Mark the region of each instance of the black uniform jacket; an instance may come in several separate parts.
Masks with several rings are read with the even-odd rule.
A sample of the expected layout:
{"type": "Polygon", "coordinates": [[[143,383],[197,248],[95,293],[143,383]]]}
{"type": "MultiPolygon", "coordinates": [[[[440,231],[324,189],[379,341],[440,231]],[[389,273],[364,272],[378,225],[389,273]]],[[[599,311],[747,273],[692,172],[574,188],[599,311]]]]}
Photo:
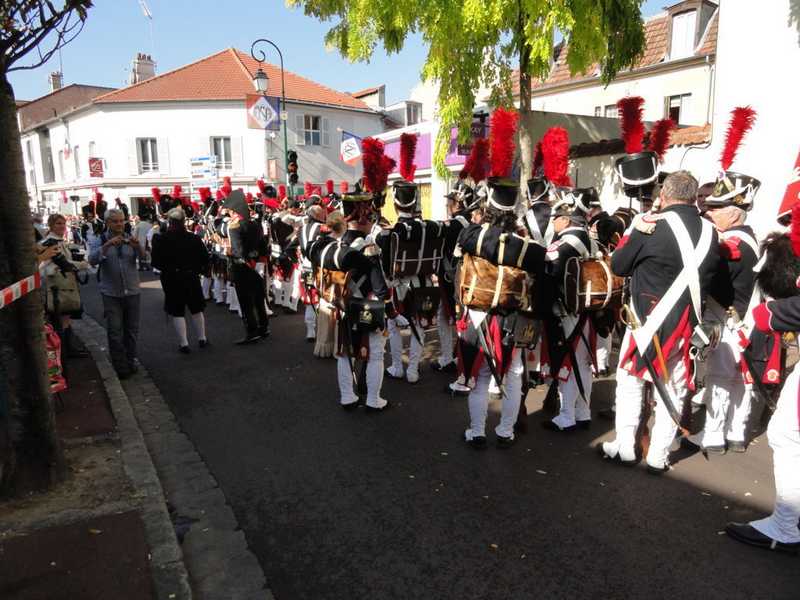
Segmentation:
{"type": "Polygon", "coordinates": [[[505,232],[499,227],[486,224],[470,224],[462,230],[458,238],[458,245],[464,253],[483,258],[496,265],[512,266],[520,268],[534,275],[541,271],[545,253],[545,248],[528,238],[524,238],[514,233],[505,232]],[[505,239],[503,255],[500,261],[500,247],[501,235],[505,239]],[[477,247],[480,239],[480,249],[477,247]],[[484,231],[483,238],[480,234],[484,231]]]}
{"type": "Polygon", "coordinates": [[[241,220],[237,224],[229,226],[228,235],[229,235],[231,250],[231,257],[235,259],[239,259],[247,261],[256,260],[260,257],[269,255],[261,224],[253,220],[241,220]]]}
{"type": "Polygon", "coordinates": [[[720,235],[720,266],[712,281],[711,296],[725,309],[734,306],[740,319],[744,319],[753,293],[756,275],[753,269],[759,259],[758,254],[742,238],[747,235],[755,241],[755,236],[750,226],[744,226],[735,227],[720,235]]]}
{"type": "Polygon", "coordinates": [[[152,266],[166,274],[184,272],[198,275],[207,271],[209,256],[206,248],[200,237],[185,230],[169,230],[153,237],[152,260],[152,266]]]}
{"type": "MultiPolygon", "coordinates": [[[[643,324],[647,321],[648,316],[673,283],[683,269],[681,250],[670,226],[656,214],[650,218],[656,223],[652,233],[644,233],[633,227],[622,239],[612,255],[612,270],[619,276],[630,277],[630,300],[643,324]]],[[[685,343],[683,352],[688,352],[688,342],[697,323],[697,319],[691,305],[690,292],[688,286],[672,307],[657,333],[665,358],[682,339],[685,343]]],[[[699,261],[699,274],[701,302],[704,303],[720,261],[717,234],[714,229],[707,254],[699,261]]],[[[672,205],[661,211],[676,213],[685,226],[693,244],[698,244],[702,231],[702,219],[694,205],[672,205]]],[[[634,373],[641,374],[646,368],[640,359],[638,351],[633,344],[628,348],[621,348],[625,358],[631,358],[634,362],[634,373]]],[[[648,355],[658,370],[659,364],[655,357],[654,344],[648,346],[648,355]]]]}

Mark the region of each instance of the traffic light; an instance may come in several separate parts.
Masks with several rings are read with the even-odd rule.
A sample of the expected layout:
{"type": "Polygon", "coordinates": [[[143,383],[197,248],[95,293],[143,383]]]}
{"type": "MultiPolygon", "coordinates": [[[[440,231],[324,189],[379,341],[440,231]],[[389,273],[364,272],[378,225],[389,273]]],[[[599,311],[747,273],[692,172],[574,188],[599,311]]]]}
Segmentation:
{"type": "Polygon", "coordinates": [[[292,150],[287,152],[287,169],[289,176],[289,184],[294,185],[298,183],[298,166],[297,162],[298,156],[296,151],[292,150]]]}

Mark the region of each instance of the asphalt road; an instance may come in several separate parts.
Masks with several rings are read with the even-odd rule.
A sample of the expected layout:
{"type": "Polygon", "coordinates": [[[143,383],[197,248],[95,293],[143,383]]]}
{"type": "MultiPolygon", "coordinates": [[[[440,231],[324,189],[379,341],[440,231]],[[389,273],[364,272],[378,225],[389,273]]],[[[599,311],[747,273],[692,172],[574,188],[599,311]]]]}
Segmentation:
{"type": "MultiPolygon", "coordinates": [[[[278,600],[319,599],[671,598],[736,599],[741,598],[800,599],[800,560],[743,546],[721,533],[727,520],[749,520],[770,511],[774,492],[769,449],[763,437],[745,453],[704,460],[700,454],[683,457],[665,477],[653,477],[641,467],[625,469],[600,460],[594,446],[610,436],[611,422],[595,417],[592,430],[564,436],[539,429],[542,392],[529,394],[530,430],[511,450],[490,449],[478,453],[459,441],[468,421],[466,401],[442,394],[447,378],[426,368],[418,385],[386,380],[382,395],[395,404],[386,414],[347,413],[339,408],[334,360],[313,358],[300,315],[282,315],[272,320],[272,338],[250,347],[236,347],[231,343],[244,333],[239,319],[225,308],[210,304],[206,312],[211,347],[179,355],[172,330],[162,310],[163,297],[157,279],[143,283],[140,357],[227,496],[278,600]]],[[[605,408],[614,389],[611,379],[594,385],[593,409],[605,408]]],[[[101,321],[100,302],[92,285],[83,289],[88,312],[101,321]]],[[[488,431],[493,432],[498,412],[491,409],[488,431]]]]}

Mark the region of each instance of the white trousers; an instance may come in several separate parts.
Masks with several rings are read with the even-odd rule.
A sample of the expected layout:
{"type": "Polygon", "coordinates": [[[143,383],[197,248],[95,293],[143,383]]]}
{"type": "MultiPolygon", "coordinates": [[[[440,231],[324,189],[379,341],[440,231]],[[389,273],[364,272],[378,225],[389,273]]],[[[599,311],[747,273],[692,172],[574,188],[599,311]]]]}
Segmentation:
{"type": "Polygon", "coordinates": [[[238,312],[241,317],[241,312],[237,294],[234,286],[231,282],[227,282],[227,300],[229,307],[230,311],[234,312],[238,312]]]}
{"type": "Polygon", "coordinates": [[[552,421],[561,428],[570,427],[576,425],[576,420],[587,421],[591,419],[590,405],[592,384],[592,363],[590,351],[583,339],[589,340],[590,330],[590,325],[588,321],[584,324],[583,338],[579,335],[575,356],[576,362],[566,381],[559,381],[558,390],[560,405],[560,412],[552,421]],[[584,397],[581,396],[577,381],[576,368],[580,376],[584,392],[584,397]]]}
{"type": "MultiPolygon", "coordinates": [[[[510,367],[503,381],[505,394],[502,400],[502,404],[500,422],[495,429],[496,435],[507,438],[514,438],[513,428],[518,416],[521,399],[523,364],[521,350],[515,348],[510,367]]],[[[470,427],[465,434],[467,440],[485,436],[485,428],[488,410],[489,396],[489,389],[492,378],[490,370],[484,361],[477,376],[475,385],[470,394],[468,400],[470,419],[470,427]]]]}
{"type": "MultiPolygon", "coordinates": [[[[623,460],[630,461],[635,460],[635,438],[640,418],[646,381],[630,374],[619,364],[616,373],[616,419],[615,423],[616,439],[606,445],[620,455],[623,460]]],[[[677,425],[670,416],[663,399],[654,391],[654,397],[656,401],[654,426],[651,431],[650,447],[646,459],[648,464],[657,468],[662,468],[668,465],[668,454],[677,430],[677,425]]],[[[672,403],[678,413],[682,412],[682,401],[687,392],[687,374],[682,358],[682,348],[677,346],[665,360],[670,377],[666,385],[672,403]]],[[[626,330],[621,347],[623,353],[627,348],[631,337],[630,330],[626,330]]]]}
{"type": "MultiPolygon", "coordinates": [[[[402,368],[403,342],[400,328],[397,324],[398,319],[389,319],[388,324],[390,352],[392,360],[392,371],[402,374],[402,368]]],[[[425,331],[421,328],[417,319],[411,319],[416,330],[420,337],[420,340],[412,333],[410,337],[409,348],[409,358],[407,371],[413,374],[418,374],[425,338],[425,331]]]]}
{"type": "Polygon", "coordinates": [[[207,277],[202,275],[201,280],[201,286],[203,297],[204,299],[208,299],[210,295],[211,287],[213,282],[212,278],[207,277]]]}
{"type": "Polygon", "coordinates": [[[726,440],[745,442],[746,429],[751,409],[752,387],[745,384],[739,367],[738,334],[724,327],[722,338],[718,346],[711,354],[708,359],[704,400],[707,409],[706,420],[701,442],[703,446],[723,446],[726,440]]]}
{"type": "Polygon", "coordinates": [[[606,370],[609,366],[609,361],[612,347],[613,337],[613,332],[610,332],[607,337],[602,337],[598,335],[596,343],[597,351],[596,358],[597,356],[597,367],[599,371],[606,370]]]}
{"type": "MultiPolygon", "coordinates": [[[[384,361],[383,357],[385,342],[385,338],[382,331],[369,333],[369,357],[366,369],[367,398],[366,405],[381,409],[383,402],[380,396],[384,373],[384,361]]],[[[346,355],[337,357],[337,371],[340,393],[340,403],[344,405],[351,404],[359,400],[354,390],[353,376],[351,370],[350,361],[346,355]]]]}
{"type": "Polygon", "coordinates": [[[445,366],[455,361],[454,354],[454,324],[451,323],[442,304],[440,303],[437,319],[437,325],[440,347],[440,351],[438,361],[441,366],[445,366]]]}
{"type": "Polygon", "coordinates": [[[769,443],[773,451],[773,456],[776,497],[773,513],[768,517],[749,523],[757,530],[773,539],[783,543],[800,543],[800,462],[800,426],[798,422],[798,399],[800,380],[800,368],[796,366],[787,379],[778,400],[776,410],[772,417],[767,431],[769,443]]]}
{"type": "Polygon", "coordinates": [[[306,328],[306,338],[316,338],[316,325],[317,315],[312,305],[306,305],[305,308],[304,320],[306,328]]]}
{"type": "Polygon", "coordinates": [[[220,277],[213,277],[213,298],[216,303],[223,303],[225,300],[225,294],[226,288],[225,281],[220,277]]]}

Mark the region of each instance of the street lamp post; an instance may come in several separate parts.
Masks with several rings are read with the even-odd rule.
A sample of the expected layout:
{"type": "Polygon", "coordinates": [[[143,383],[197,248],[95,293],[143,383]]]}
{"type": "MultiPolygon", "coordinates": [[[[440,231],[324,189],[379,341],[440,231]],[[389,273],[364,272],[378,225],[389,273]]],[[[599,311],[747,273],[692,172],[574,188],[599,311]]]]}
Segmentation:
{"type": "MultiPolygon", "coordinates": [[[[288,139],[287,128],[288,112],[286,104],[285,87],[284,65],[282,53],[276,44],[267,39],[261,38],[252,43],[251,50],[251,57],[261,65],[265,60],[266,56],[263,50],[258,49],[258,57],[256,54],[256,45],[260,43],[266,43],[272,46],[277,51],[280,60],[281,78],[281,109],[279,117],[282,123],[284,146],[284,164],[288,198],[293,200],[293,195],[291,186],[289,182],[288,161],[288,139]]],[[[269,82],[269,78],[260,66],[254,77],[254,83],[258,92],[262,93],[266,97],[269,82]]]]}

